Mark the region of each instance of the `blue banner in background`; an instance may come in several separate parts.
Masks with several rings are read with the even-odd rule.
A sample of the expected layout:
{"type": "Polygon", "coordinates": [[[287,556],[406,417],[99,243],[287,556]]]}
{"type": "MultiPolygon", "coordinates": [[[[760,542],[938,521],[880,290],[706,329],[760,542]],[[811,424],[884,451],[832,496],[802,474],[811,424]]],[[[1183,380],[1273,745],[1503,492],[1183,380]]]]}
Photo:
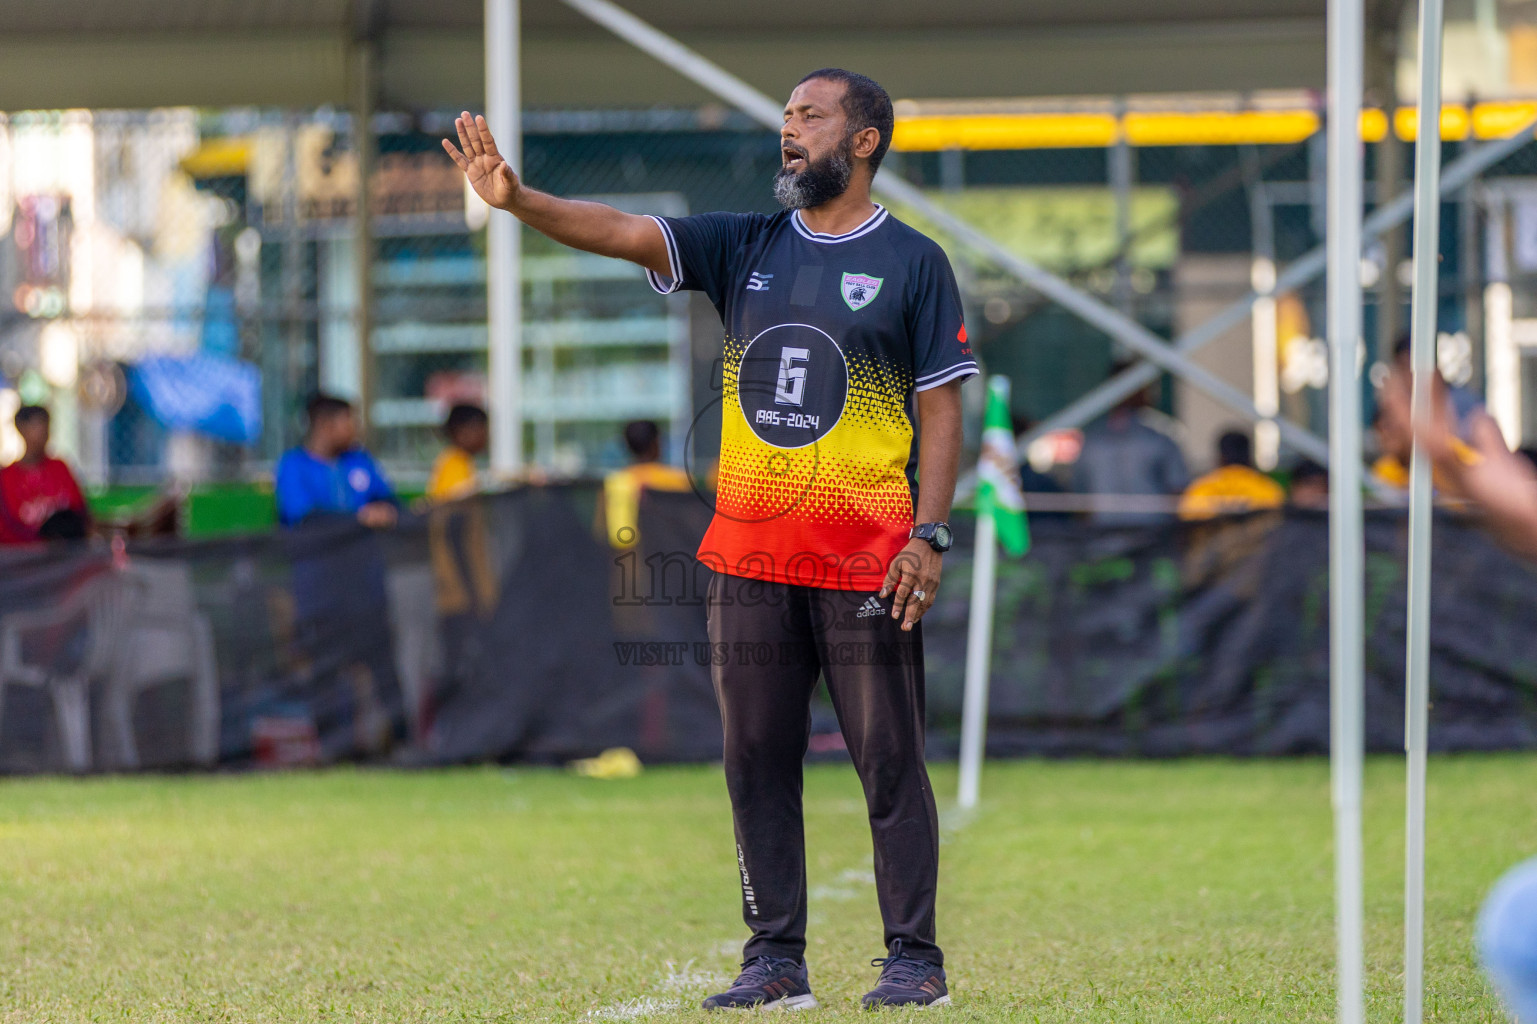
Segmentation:
{"type": "Polygon", "coordinates": [[[252,364],[221,355],[204,354],[187,357],[152,357],[131,368],[130,381],[136,398],[154,420],[169,430],[192,430],[230,443],[253,444],[260,438],[262,423],[260,370],[252,364]]]}

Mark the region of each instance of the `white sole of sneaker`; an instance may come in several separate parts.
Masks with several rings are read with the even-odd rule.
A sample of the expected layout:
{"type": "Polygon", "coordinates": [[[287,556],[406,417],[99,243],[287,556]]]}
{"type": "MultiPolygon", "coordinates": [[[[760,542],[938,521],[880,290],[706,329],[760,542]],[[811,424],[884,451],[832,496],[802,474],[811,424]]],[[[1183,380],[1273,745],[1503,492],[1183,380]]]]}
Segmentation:
{"type": "Polygon", "coordinates": [[[816,1009],[819,1005],[813,994],[802,994],[804,995],[791,996],[761,1005],[759,1009],[763,1011],[775,1011],[779,1010],[788,1011],[816,1009]]]}
{"type": "Polygon", "coordinates": [[[864,1005],[863,1009],[872,1010],[886,1009],[897,1010],[906,1009],[923,1010],[948,1006],[951,1002],[951,996],[947,994],[929,1003],[892,1004],[864,1005]]]}

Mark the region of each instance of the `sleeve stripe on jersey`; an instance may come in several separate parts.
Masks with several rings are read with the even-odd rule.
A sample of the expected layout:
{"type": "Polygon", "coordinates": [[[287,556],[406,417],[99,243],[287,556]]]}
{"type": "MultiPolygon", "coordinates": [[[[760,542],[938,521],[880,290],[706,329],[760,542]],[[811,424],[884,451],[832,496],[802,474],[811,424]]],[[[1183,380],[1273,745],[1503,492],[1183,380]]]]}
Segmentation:
{"type": "Polygon", "coordinates": [[[918,378],[914,389],[921,392],[944,384],[956,379],[974,375],[979,372],[977,364],[973,361],[968,361],[937,372],[918,378]]]}
{"type": "Polygon", "coordinates": [[[975,369],[978,367],[974,360],[963,360],[963,361],[952,365],[941,370],[918,376],[915,381],[918,383],[925,383],[934,378],[947,375],[957,368],[968,367],[975,369]]]}
{"type": "Polygon", "coordinates": [[[654,290],[661,294],[670,294],[678,290],[682,285],[680,261],[675,240],[670,227],[661,217],[651,216],[661,229],[665,242],[671,274],[670,278],[665,278],[649,268],[645,271],[647,279],[654,290]]]}

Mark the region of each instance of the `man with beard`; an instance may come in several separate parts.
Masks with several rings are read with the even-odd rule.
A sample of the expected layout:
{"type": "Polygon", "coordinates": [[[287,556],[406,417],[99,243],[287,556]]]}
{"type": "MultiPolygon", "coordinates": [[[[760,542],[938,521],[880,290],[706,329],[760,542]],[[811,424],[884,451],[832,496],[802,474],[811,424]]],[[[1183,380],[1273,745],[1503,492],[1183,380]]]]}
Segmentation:
{"type": "Polygon", "coordinates": [[[641,264],[657,291],[701,290],[712,300],[725,325],[721,448],[715,513],[698,557],[713,569],[708,612],[709,638],[728,656],[712,670],[724,726],[724,764],[734,815],[744,918],[750,930],[741,975],[728,990],[705,1000],[705,1008],[815,1007],[805,963],[806,885],[801,771],[810,729],[809,698],[823,674],[867,801],[874,843],[874,866],[887,955],[866,1006],[933,1005],[950,1001],[934,926],[938,849],[937,815],[924,763],[924,691],[920,620],[936,597],[962,440],[960,383],[977,372],[962,322],[959,291],[942,249],[870,200],[871,181],[890,143],[894,117],[889,95],[868,77],[824,68],[801,80],[785,107],[775,197],[785,209],[774,215],[714,213],[682,218],[635,217],[599,204],[563,200],[524,187],[500,156],[483,119],[465,113],[456,123],[460,147],[444,143],[481,198],[564,245],[641,264]]]}

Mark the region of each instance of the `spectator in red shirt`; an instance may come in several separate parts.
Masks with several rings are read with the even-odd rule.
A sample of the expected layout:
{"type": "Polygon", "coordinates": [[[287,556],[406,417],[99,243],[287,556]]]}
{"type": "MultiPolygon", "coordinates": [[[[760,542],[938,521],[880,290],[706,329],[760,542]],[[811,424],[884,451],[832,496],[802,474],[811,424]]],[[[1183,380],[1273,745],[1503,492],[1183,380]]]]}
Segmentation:
{"type": "Polygon", "coordinates": [[[17,412],[14,423],[25,445],[22,457],[0,470],[0,543],[12,544],[84,537],[89,527],[89,512],[82,492],[69,466],[63,461],[49,456],[47,451],[50,435],[50,413],[41,406],[24,406],[17,412]]]}

